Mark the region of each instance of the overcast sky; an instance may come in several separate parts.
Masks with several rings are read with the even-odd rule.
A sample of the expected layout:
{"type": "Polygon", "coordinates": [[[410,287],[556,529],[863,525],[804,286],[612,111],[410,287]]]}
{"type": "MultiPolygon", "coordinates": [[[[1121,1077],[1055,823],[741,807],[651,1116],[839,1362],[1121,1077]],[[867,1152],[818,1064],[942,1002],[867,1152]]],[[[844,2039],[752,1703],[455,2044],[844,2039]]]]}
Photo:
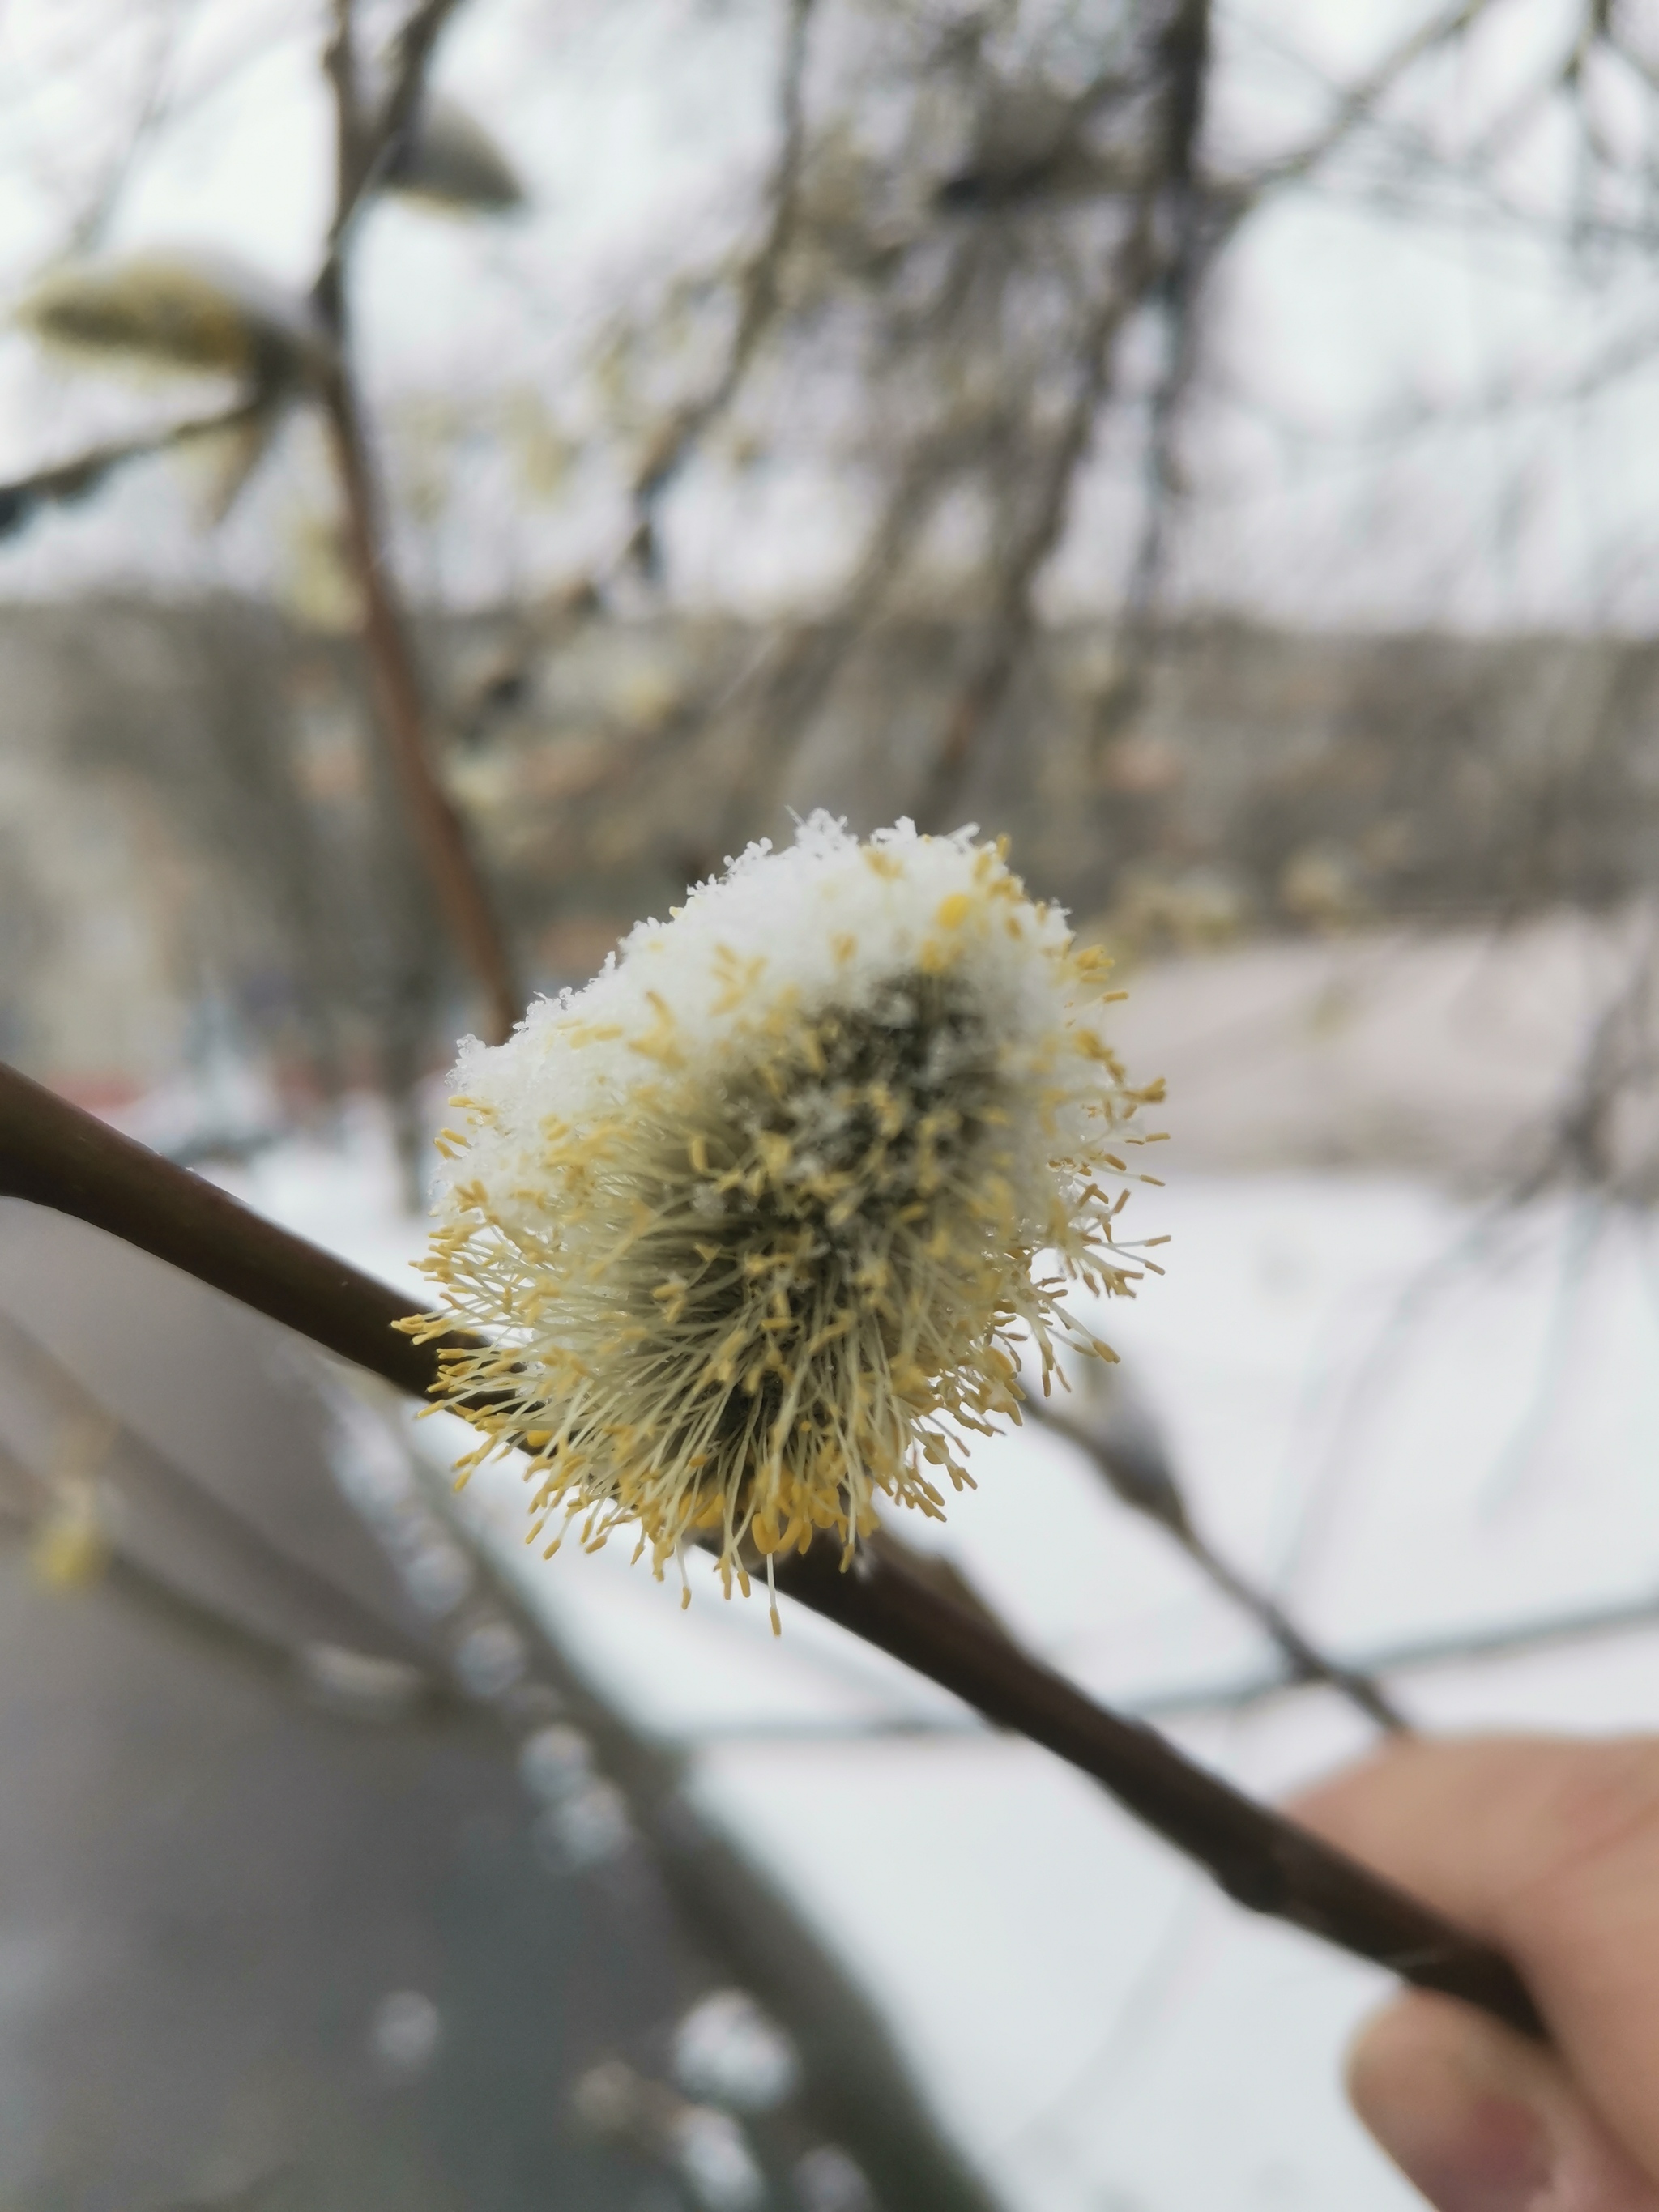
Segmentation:
{"type": "MultiPolygon", "coordinates": [[[[1562,0],[1495,0],[1484,31],[1455,56],[1425,68],[1389,125],[1313,188],[1288,190],[1253,218],[1218,270],[1203,394],[1188,429],[1191,498],[1175,586],[1186,601],[1300,623],[1650,625],[1659,615],[1659,377],[1645,358],[1649,329],[1659,360],[1659,290],[1629,250],[1591,283],[1565,251],[1571,148],[1547,116],[1517,139],[1496,204],[1443,163],[1434,188],[1399,204],[1398,154],[1418,135],[1446,153],[1469,143],[1565,51],[1573,10],[1562,0]],[[1583,368],[1617,338],[1638,364],[1585,398],[1569,396],[1583,368]]],[[[411,392],[531,392],[580,441],[584,352],[605,312],[740,223],[770,155],[779,0],[469,0],[441,51],[437,80],[489,123],[530,187],[532,211],[507,222],[460,222],[392,204],[376,210],[362,242],[356,295],[368,383],[382,410],[411,392]]],[[[319,78],[319,9],[288,0],[201,0],[159,17],[121,0],[9,0],[0,12],[0,289],[15,296],[62,250],[131,131],[156,69],[156,22],[176,26],[164,74],[171,113],[125,170],[103,245],[210,244],[301,288],[313,272],[328,201],[328,118],[319,78]]],[[[190,472],[157,464],[0,549],[0,594],[59,590],[94,580],[279,586],[325,497],[302,425],[222,529],[204,534],[190,472]]],[[[1209,145],[1215,164],[1244,167],[1316,128],[1334,95],[1430,14],[1420,0],[1231,0],[1221,8],[1209,145]]],[[[858,506],[833,473],[775,465],[741,481],[692,475],[667,515],[675,591],[690,604],[799,604],[831,587],[857,544],[858,506]]],[[[416,587],[469,600],[544,586],[604,558],[623,526],[618,483],[576,467],[556,501],[528,512],[491,495],[486,454],[471,483],[462,452],[455,513],[444,532],[404,547],[416,587]]],[[[0,338],[0,471],[20,472],[183,398],[65,369],[12,332],[0,338]]],[[[1108,439],[1045,592],[1057,613],[1108,605],[1133,532],[1133,495],[1108,439]]],[[[1592,88],[1608,130],[1646,127],[1616,70],[1592,88]]]]}

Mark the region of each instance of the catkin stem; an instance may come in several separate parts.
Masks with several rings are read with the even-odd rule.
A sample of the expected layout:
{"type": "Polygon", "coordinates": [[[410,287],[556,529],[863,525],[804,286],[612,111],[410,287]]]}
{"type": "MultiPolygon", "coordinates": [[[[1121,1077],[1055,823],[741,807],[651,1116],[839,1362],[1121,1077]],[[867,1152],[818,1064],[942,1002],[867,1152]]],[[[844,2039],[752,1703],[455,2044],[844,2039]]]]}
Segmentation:
{"type": "Polygon", "coordinates": [[[1509,1961],[1323,1842],[1195,1765],[1150,1728],[1102,1708],[968,1607],[933,1588],[887,1548],[866,1550],[852,1572],[840,1573],[833,1548],[818,1547],[777,1565],[777,1588],[947,1688],[994,1722],[1022,1733],[1092,1777],[1133,1814],[1209,1871],[1236,1902],[1279,1918],[1385,1967],[1419,1986],[1464,1999],[1534,2038],[1544,2033],[1532,1999],[1509,1961]]]}
{"type": "MultiPolygon", "coordinates": [[[[1211,1872],[1229,1894],[1425,1987],[1460,1997],[1533,2036],[1544,2033],[1533,2001],[1509,1961],[1316,1838],[1205,1771],[1148,1729],[1103,1709],[965,1607],[936,1592],[899,1560],[866,1550],[853,1572],[840,1572],[838,1546],[821,1544],[776,1567],[780,1589],[947,1688],[994,1723],[1024,1734],[1103,1784],[1125,1807],[1211,1872]]],[[[11,1070],[0,1066],[0,1193],[74,1215],[165,1260],[415,1395],[428,1395],[438,1380],[440,1351],[466,1344],[458,1335],[418,1344],[391,1325],[413,1310],[401,1296],[323,1250],[264,1220],[197,1176],[162,1159],[11,1070]]]]}

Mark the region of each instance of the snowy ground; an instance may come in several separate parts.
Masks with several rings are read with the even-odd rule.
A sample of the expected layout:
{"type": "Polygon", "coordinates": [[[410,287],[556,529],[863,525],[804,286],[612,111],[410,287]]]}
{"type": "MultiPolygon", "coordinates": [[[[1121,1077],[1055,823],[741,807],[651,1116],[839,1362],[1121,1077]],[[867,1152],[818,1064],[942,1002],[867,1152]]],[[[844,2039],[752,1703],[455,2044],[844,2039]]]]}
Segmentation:
{"type": "MultiPolygon", "coordinates": [[[[826,1626],[792,1610],[775,1644],[763,1613],[701,1587],[688,1614],[617,1546],[596,1557],[526,1552],[519,1485],[508,1468],[470,1491],[468,1503],[561,1639],[650,1728],[698,1747],[702,1796],[836,1939],[887,2008],[944,2117],[1020,2212],[1209,2212],[1216,2205],[1385,2211],[1413,2202],[1347,2118],[1337,2081],[1342,2042],[1384,1979],[1233,1908],[1061,1765],[981,1729],[951,1701],[826,1626]]],[[[1659,1247],[1647,1218],[1559,1200],[1497,1220],[1416,1179],[1351,1173],[1223,1176],[1188,1170],[1146,1202],[1174,1234],[1168,1278],[1110,1316],[1110,1333],[1150,1394],[1207,1531],[1344,1654],[1659,1595],[1659,1247]]],[[[1101,1696],[1129,1703],[1260,1674],[1261,1648],[1155,1532],[1126,1516],[1068,1444],[1040,1431],[986,1446],[947,1528],[903,1531],[951,1553],[1030,1644],[1101,1696]]],[[[1395,1686],[1412,1713],[1432,1727],[1659,1725],[1659,1618],[1651,1630],[1402,1673],[1395,1686]]],[[[234,1178],[256,1204],[394,1278],[417,1244],[369,1117],[341,1149],[283,1147],[234,1178]]],[[[1364,1725],[1322,1692],[1179,1718],[1188,1748],[1254,1790],[1281,1791],[1364,1745],[1364,1725]]]]}

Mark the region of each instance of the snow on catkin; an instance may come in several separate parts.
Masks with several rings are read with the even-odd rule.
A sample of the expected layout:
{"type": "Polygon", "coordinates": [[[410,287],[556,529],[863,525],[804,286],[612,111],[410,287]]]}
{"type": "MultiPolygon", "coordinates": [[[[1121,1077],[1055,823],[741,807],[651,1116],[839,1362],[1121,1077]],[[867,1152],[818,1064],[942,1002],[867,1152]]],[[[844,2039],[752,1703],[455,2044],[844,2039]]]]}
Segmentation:
{"type": "Polygon", "coordinates": [[[1031,902],[996,845],[917,835],[907,822],[861,843],[820,813],[784,852],[757,844],[662,923],[642,922],[587,988],[538,1003],[507,1043],[463,1045],[428,1272],[444,1308],[422,1331],[469,1325],[491,1338],[489,1351],[444,1355],[443,1394],[485,1433],[463,1474],[501,1444],[526,1452],[536,1534],[580,1516],[587,1544],[635,1522],[658,1574],[698,1537],[716,1548],[727,1595],[750,1564],[833,1530],[847,1559],[876,1523],[876,1494],[942,1516],[934,1471],[963,1485],[966,1435],[1018,1414],[1017,1345],[1034,1347],[1046,1389],[1057,1346],[1104,1351],[1066,1309],[1069,1287],[1127,1295],[1149,1261],[1115,1239],[1138,1107],[1162,1092],[1129,1089],[1102,1026],[1103,955],[1074,949],[1060,911],[1031,902]]]}

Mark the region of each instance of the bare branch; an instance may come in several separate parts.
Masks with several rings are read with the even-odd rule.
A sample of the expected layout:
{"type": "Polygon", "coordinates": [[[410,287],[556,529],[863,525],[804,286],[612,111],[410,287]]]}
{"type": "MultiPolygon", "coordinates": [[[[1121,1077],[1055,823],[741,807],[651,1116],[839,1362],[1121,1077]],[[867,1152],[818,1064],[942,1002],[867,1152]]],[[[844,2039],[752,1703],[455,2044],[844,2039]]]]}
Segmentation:
{"type": "Polygon", "coordinates": [[[422,0],[394,40],[388,59],[390,80],[377,111],[371,112],[364,97],[361,58],[356,46],[353,0],[333,0],[331,33],[324,54],[324,68],[333,94],[336,121],[337,198],[316,296],[332,318],[338,315],[339,270],[350,232],[418,112],[429,64],[439,37],[459,0],[422,0]]]}
{"type": "Polygon", "coordinates": [[[1103,1393],[1101,1404],[1065,1395],[1030,1400],[1032,1412],[1083,1449],[1118,1500],[1164,1528],[1212,1583],[1257,1623],[1281,1652],[1293,1680],[1333,1686],[1370,1722],[1389,1732],[1404,1731],[1409,1723],[1378,1683],[1369,1674],[1331,1659],[1316,1647],[1270,1595],[1258,1589],[1218,1553],[1198,1529],[1156,1426],[1137,1405],[1127,1420],[1116,1416],[1110,1399],[1103,1393]]]}
{"type": "MultiPolygon", "coordinates": [[[[1416,1984],[1462,1997],[1534,2036],[1544,2032],[1530,1997],[1510,1963],[1270,1809],[1254,1803],[1146,1730],[1099,1707],[963,1605],[933,1589],[887,1554],[867,1553],[849,1573],[822,1543],[791,1558],[776,1574],[780,1588],[943,1686],[997,1723],[1018,1729],[1102,1783],[1127,1808],[1210,1870],[1231,1897],[1392,1969],[1416,1984]]],[[[440,1346],[417,1343],[387,1323],[409,1316],[405,1300],[331,1255],[270,1224],[11,1071],[0,1069],[0,1192],[73,1213],[154,1252],[418,1395],[428,1395],[440,1380],[440,1346]]]]}
{"type": "Polygon", "coordinates": [[[384,526],[349,356],[343,259],[354,222],[385,160],[416,112],[432,49],[457,0],[422,0],[393,45],[391,87],[376,118],[365,118],[351,0],[334,0],[333,27],[323,63],[334,96],[337,194],[327,253],[313,295],[336,339],[335,361],[319,392],[341,488],[350,561],[362,602],[362,637],[380,724],[422,854],[454,939],[486,996],[488,1036],[495,1042],[509,1034],[525,1004],[510,954],[463,823],[438,779],[434,765],[420,680],[384,548],[384,526]]]}
{"type": "MultiPolygon", "coordinates": [[[[142,1515],[160,1511],[173,1522],[189,1525],[243,1583],[259,1586],[296,1629],[292,1648],[296,1656],[304,1641],[322,1640],[388,1660],[422,1674],[430,1674],[433,1654],[393,1614],[283,1543],[276,1535],[125,1424],[78,1380],[28,1329],[9,1317],[0,1317],[0,1372],[8,1372],[7,1400],[15,1402],[20,1391],[44,1407],[104,1424],[105,1436],[98,1473],[142,1515]]],[[[112,1538],[118,1552],[123,1547],[119,1523],[112,1538]]]]}
{"type": "Polygon", "coordinates": [[[946,826],[980,733],[1006,696],[1034,618],[1030,597],[1038,575],[1064,533],[1076,474],[1111,386],[1117,337],[1142,299],[1158,258],[1156,194],[1146,194],[1121,245],[1080,343],[1073,392],[1062,423],[1042,459],[1024,526],[996,574],[993,609],[983,628],[978,665],[950,709],[926,787],[916,801],[916,817],[926,825],[946,826]]]}
{"type": "MultiPolygon", "coordinates": [[[[1352,1656],[1351,1667],[1368,1676],[1386,1676],[1501,1659],[1536,1650],[1650,1632],[1659,1626],[1659,1597],[1642,1596],[1623,1602],[1380,1645],[1352,1656]]],[[[1133,1710],[1150,1718],[1206,1712],[1243,1711],[1305,1685],[1280,1673],[1236,1678],[1148,1694],[1133,1700],[1133,1710]]]]}
{"type": "Polygon", "coordinates": [[[1492,0],[1457,0],[1402,41],[1366,76],[1344,94],[1327,125],[1303,147],[1248,177],[1217,183],[1218,198],[1231,200],[1240,216],[1270,191],[1305,178],[1349,139],[1357,128],[1370,120],[1382,100],[1421,58],[1461,37],[1486,13],[1492,0]]]}
{"type": "Polygon", "coordinates": [[[104,172],[89,202],[73,227],[67,244],[71,255],[93,251],[100,242],[131,178],[144,152],[170,116],[169,79],[184,25],[200,1],[187,0],[172,8],[154,42],[136,114],[119,148],[104,172]]]}
{"type": "Polygon", "coordinates": [[[1164,41],[1173,76],[1167,128],[1167,218],[1173,235],[1160,288],[1165,323],[1165,365],[1152,398],[1146,457],[1148,497],[1145,527],[1127,595],[1130,621],[1144,621],[1161,582],[1170,514],[1179,491],[1175,447],[1179,418],[1196,360],[1197,300],[1204,276],[1220,243],[1197,172],[1198,142],[1203,118],[1210,55],[1210,0],[1188,0],[1164,41]]]}
{"type": "Polygon", "coordinates": [[[321,398],[343,501],[348,548],[362,602],[362,641],[384,736],[399,780],[416,836],[455,941],[485,994],[489,1038],[496,1042],[509,1035],[525,1005],[511,957],[463,823],[432,767],[422,696],[404,621],[388,573],[368,456],[353,386],[343,360],[325,383],[321,398]]]}

